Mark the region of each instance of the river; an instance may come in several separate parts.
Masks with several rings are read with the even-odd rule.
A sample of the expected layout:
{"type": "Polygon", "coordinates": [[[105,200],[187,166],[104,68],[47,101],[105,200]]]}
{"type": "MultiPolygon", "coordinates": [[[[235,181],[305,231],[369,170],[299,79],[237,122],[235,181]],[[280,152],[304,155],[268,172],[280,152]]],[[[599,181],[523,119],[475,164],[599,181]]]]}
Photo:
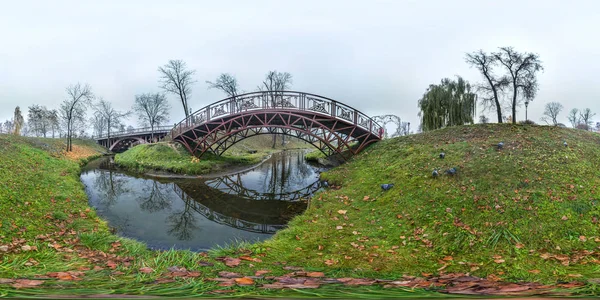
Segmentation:
{"type": "Polygon", "coordinates": [[[258,241],[266,239],[282,228],[295,216],[302,213],[307,207],[310,196],[320,188],[319,174],[322,169],[305,161],[306,150],[295,150],[276,153],[257,167],[235,174],[209,178],[158,178],[129,173],[115,167],[110,156],[89,163],[84,169],[81,175],[90,204],[118,235],[145,242],[151,249],[189,249],[193,251],[202,251],[218,246],[223,246],[235,241],[258,241]]]}

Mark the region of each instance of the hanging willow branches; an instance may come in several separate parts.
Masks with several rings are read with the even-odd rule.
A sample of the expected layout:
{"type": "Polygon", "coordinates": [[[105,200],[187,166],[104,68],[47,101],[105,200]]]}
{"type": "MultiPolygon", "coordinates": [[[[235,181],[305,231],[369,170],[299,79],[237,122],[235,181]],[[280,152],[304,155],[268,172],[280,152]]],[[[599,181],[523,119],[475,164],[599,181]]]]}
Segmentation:
{"type": "Polygon", "coordinates": [[[475,93],[471,92],[471,88],[470,84],[458,75],[456,81],[446,78],[443,79],[439,85],[430,85],[418,104],[420,110],[419,115],[421,118],[422,130],[425,131],[437,129],[448,126],[463,125],[468,123],[473,124],[476,110],[476,102],[477,98],[475,93]]]}

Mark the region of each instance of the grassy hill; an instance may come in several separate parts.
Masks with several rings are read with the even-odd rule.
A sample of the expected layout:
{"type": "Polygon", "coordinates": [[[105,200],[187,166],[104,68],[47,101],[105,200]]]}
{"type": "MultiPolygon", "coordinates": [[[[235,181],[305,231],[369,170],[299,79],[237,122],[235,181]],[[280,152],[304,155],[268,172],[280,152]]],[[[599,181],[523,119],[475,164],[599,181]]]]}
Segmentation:
{"type": "Polygon", "coordinates": [[[344,274],[359,272],[386,274],[437,274],[445,272],[462,272],[484,277],[493,275],[505,280],[556,281],[598,277],[600,234],[600,135],[579,130],[542,126],[522,126],[490,124],[449,128],[384,141],[374,145],[350,162],[321,176],[337,187],[317,195],[306,213],[298,217],[271,241],[266,242],[271,254],[288,263],[330,268],[344,274]],[[456,176],[444,175],[434,179],[431,172],[436,168],[442,173],[453,166],[459,171],[456,176]],[[379,188],[382,183],[393,183],[394,187],[387,192],[379,188]],[[496,149],[499,142],[504,142],[503,150],[496,149]],[[445,160],[438,157],[441,151],[446,153],[445,160]]]}
{"type": "Polygon", "coordinates": [[[135,294],[164,296],[215,295],[219,293],[242,297],[276,296],[293,298],[307,295],[326,297],[422,297],[439,295],[432,292],[407,288],[386,288],[381,285],[358,287],[343,277],[400,280],[410,280],[402,275],[423,277],[467,274],[495,281],[551,283],[581,281],[588,285],[568,291],[586,295],[599,295],[600,198],[600,136],[586,131],[541,126],[478,125],[457,127],[383,141],[372,146],[349,162],[322,175],[332,186],[314,196],[307,211],[293,220],[287,229],[280,231],[270,240],[256,244],[241,243],[203,253],[184,251],[150,251],[144,244],[112,235],[107,225],[89,206],[79,175],[81,163],[103,151],[94,144],[76,142],[74,153],[63,153],[63,141],[0,135],[0,282],[0,296],[27,297],[66,294],[135,294]],[[302,276],[303,269],[313,275],[340,279],[337,284],[325,285],[308,293],[303,290],[284,291],[262,288],[280,278],[302,276]],[[459,169],[457,174],[431,178],[432,169],[446,170],[453,167],[459,169]],[[383,183],[393,183],[395,187],[385,192],[379,187],[383,183]],[[230,279],[226,276],[252,276],[269,272],[266,276],[230,279]],[[502,141],[505,147],[499,151],[495,145],[502,141]],[[446,159],[437,158],[441,150],[446,153],[446,159]],[[189,271],[172,271],[183,267],[189,271]]]}

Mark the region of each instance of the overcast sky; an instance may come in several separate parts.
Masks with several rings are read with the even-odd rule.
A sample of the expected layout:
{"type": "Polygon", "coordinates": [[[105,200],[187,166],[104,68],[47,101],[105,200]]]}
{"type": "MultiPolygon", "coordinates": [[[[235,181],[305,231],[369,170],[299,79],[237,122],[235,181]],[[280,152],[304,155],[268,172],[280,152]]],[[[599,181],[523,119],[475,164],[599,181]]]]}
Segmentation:
{"type": "MultiPolygon", "coordinates": [[[[501,46],[513,46],[518,51],[539,53],[546,70],[539,75],[540,91],[529,107],[529,118],[539,123],[545,102],[557,101],[566,106],[560,120],[567,124],[566,112],[574,107],[581,108],[589,107],[600,114],[600,1],[483,1],[479,0],[467,1],[326,1],[222,1],[10,1],[0,0],[0,120],[10,119],[17,104],[23,109],[35,103],[56,109],[65,97],[65,87],[76,82],[89,83],[96,95],[110,101],[120,110],[130,110],[136,94],[159,91],[157,67],[172,59],[181,59],[197,71],[189,106],[195,110],[225,97],[221,92],[207,89],[206,80],[213,80],[222,72],[234,73],[244,91],[254,91],[268,70],[288,71],[293,75],[293,89],[318,94],[338,100],[371,115],[393,113],[414,124],[418,123],[417,102],[429,84],[439,82],[441,78],[460,75],[472,83],[481,81],[481,75],[464,62],[465,53],[481,49],[492,52],[501,46]]],[[[182,106],[174,96],[168,96],[172,105],[171,124],[183,118],[182,106]]],[[[135,116],[126,122],[137,127],[135,116]]],[[[517,118],[525,118],[523,108],[517,118]]]]}

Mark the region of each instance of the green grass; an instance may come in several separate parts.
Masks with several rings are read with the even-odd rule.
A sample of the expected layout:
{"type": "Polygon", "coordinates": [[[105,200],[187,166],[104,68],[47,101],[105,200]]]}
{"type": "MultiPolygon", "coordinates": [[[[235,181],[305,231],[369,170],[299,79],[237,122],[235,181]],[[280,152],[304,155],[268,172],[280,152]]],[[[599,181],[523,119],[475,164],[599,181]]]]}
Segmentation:
{"type": "Polygon", "coordinates": [[[291,140],[290,142],[283,146],[278,143],[275,148],[271,148],[272,143],[270,136],[258,136],[243,141],[235,145],[227,151],[224,155],[220,156],[214,155],[210,153],[206,153],[199,159],[193,156],[183,147],[178,144],[157,143],[155,144],[144,144],[136,146],[122,153],[115,156],[115,162],[119,165],[133,171],[142,173],[156,171],[164,171],[179,174],[198,175],[216,172],[238,165],[249,165],[258,163],[268,155],[276,151],[287,149],[307,147],[307,145],[296,139],[291,140]]]}
{"type": "Polygon", "coordinates": [[[558,280],[581,280],[598,277],[600,270],[597,251],[600,244],[600,190],[600,168],[600,135],[579,130],[541,126],[477,125],[450,128],[383,141],[371,147],[350,162],[321,175],[333,184],[341,186],[339,190],[331,189],[314,196],[309,211],[291,221],[289,229],[280,232],[271,240],[264,243],[273,259],[330,270],[348,276],[357,272],[381,276],[402,274],[417,275],[422,273],[463,272],[483,277],[493,274],[505,280],[554,282],[558,280]],[[432,178],[433,169],[447,170],[452,167],[458,168],[458,176],[443,175],[436,179],[432,178]],[[556,259],[544,259],[543,253],[570,256],[568,266],[556,259]],[[380,187],[381,183],[395,183],[394,187],[385,193],[380,187]],[[495,144],[505,142],[504,150],[497,151],[495,144]],[[441,150],[447,154],[444,160],[437,158],[441,150]],[[591,254],[576,256],[582,251],[596,251],[591,254]],[[347,211],[345,215],[339,214],[339,210],[347,211]],[[563,147],[563,141],[567,141],[569,146],[563,147]]]}
{"type": "Polygon", "coordinates": [[[315,162],[319,162],[317,161],[321,158],[325,158],[326,157],[324,153],[318,150],[313,150],[305,155],[305,159],[306,161],[315,162]]]}
{"type": "MultiPolygon", "coordinates": [[[[4,254],[0,253],[0,278],[33,278],[48,272],[86,270],[82,281],[47,280],[40,288],[16,289],[0,284],[0,296],[31,297],[64,294],[128,294],[187,297],[216,296],[209,293],[218,289],[232,289],[234,293],[222,296],[253,297],[270,297],[387,298],[448,296],[420,289],[385,289],[378,287],[325,286],[316,290],[277,291],[248,286],[219,287],[217,282],[205,280],[217,276],[218,271],[232,271],[248,276],[261,269],[271,270],[274,277],[288,273],[281,265],[304,267],[308,271],[323,271],[329,277],[360,277],[396,279],[401,275],[420,276],[424,273],[463,272],[482,277],[492,275],[508,281],[531,281],[549,283],[597,278],[600,271],[597,250],[600,245],[599,170],[600,136],[585,131],[540,126],[479,125],[449,128],[417,135],[383,141],[369,148],[346,164],[321,175],[335,186],[315,195],[308,210],[293,220],[288,228],[279,232],[270,240],[256,244],[240,242],[202,254],[185,251],[150,251],[141,243],[112,235],[108,227],[89,206],[79,176],[79,164],[83,158],[69,159],[59,152],[50,151],[33,139],[0,135],[0,245],[14,244],[36,246],[38,250],[4,254]],[[202,272],[199,278],[181,278],[169,283],[155,283],[172,265],[202,272]],[[215,259],[220,256],[237,256],[243,254],[261,258],[263,262],[245,262],[231,269],[215,259]],[[430,178],[433,168],[445,169],[457,166],[459,175],[430,178]],[[391,190],[384,192],[378,187],[382,183],[395,183],[391,190]],[[115,270],[107,269],[107,259],[117,261],[115,270]],[[143,266],[156,270],[148,275],[138,271],[143,266]],[[498,152],[494,146],[502,140],[505,148],[498,152]],[[201,267],[200,261],[213,263],[214,267],[201,267]],[[50,247],[53,243],[61,244],[63,251],[50,247]],[[441,160],[436,156],[443,150],[447,159],[441,160]],[[559,255],[560,261],[546,255],[559,255]],[[115,241],[119,241],[120,247],[114,249],[115,241]]],[[[599,295],[598,285],[591,284],[576,291],[584,295],[599,295]]]]}
{"type": "Polygon", "coordinates": [[[115,163],[130,170],[142,173],[152,171],[163,171],[180,174],[197,175],[218,171],[233,166],[233,165],[258,163],[263,159],[264,153],[246,154],[242,156],[218,156],[210,154],[203,155],[202,159],[198,159],[191,155],[180,147],[174,148],[170,145],[165,143],[158,143],[154,144],[144,144],[136,146],[126,151],[115,156],[115,163]]]}

